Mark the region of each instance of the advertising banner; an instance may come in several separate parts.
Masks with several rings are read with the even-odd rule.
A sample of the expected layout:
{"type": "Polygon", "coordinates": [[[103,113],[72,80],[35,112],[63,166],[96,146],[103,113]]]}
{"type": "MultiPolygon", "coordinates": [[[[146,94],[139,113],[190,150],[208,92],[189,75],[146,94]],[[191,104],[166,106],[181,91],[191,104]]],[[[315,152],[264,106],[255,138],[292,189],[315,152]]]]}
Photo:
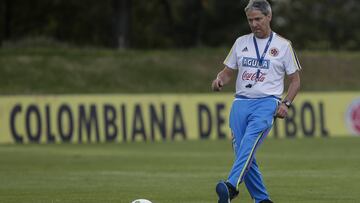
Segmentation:
{"type": "MultiPolygon", "coordinates": [[[[133,95],[129,94],[99,95],[60,95],[18,96],[0,96],[0,143],[96,143],[113,142],[118,143],[140,141],[158,141],[212,139],[229,139],[231,135],[228,125],[228,117],[232,102],[234,98],[232,94],[216,93],[212,94],[149,94],[133,95]]],[[[288,137],[328,137],[360,135],[360,92],[333,92],[325,93],[318,92],[314,93],[299,93],[286,119],[277,119],[269,136],[281,138],[288,137]]]]}

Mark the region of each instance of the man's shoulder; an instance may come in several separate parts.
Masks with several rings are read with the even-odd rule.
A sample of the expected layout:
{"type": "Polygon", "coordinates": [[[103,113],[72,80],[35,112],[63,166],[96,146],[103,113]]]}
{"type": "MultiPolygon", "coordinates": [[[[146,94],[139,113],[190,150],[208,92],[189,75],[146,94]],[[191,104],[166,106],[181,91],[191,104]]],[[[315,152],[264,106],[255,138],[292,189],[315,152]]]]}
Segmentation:
{"type": "Polygon", "coordinates": [[[247,41],[248,39],[252,37],[252,33],[251,33],[244,35],[240,36],[236,39],[235,43],[243,43],[247,41]]]}
{"type": "Polygon", "coordinates": [[[246,39],[251,38],[253,34],[251,33],[243,35],[242,35],[237,38],[237,40],[242,39],[246,39]]]}
{"type": "Polygon", "coordinates": [[[277,43],[287,46],[292,44],[291,41],[286,38],[282,36],[277,33],[275,33],[275,36],[277,40],[277,43]]]}

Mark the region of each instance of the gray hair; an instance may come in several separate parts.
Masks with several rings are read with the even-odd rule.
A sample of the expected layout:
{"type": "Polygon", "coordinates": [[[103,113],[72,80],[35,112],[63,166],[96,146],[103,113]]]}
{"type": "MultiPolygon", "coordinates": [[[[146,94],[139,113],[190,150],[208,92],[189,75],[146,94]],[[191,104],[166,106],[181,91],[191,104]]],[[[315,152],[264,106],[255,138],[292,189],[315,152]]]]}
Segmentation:
{"type": "Polygon", "coordinates": [[[267,0],[250,0],[248,4],[245,8],[245,12],[248,12],[250,10],[258,10],[263,14],[266,16],[267,16],[272,13],[271,7],[267,0]]]}

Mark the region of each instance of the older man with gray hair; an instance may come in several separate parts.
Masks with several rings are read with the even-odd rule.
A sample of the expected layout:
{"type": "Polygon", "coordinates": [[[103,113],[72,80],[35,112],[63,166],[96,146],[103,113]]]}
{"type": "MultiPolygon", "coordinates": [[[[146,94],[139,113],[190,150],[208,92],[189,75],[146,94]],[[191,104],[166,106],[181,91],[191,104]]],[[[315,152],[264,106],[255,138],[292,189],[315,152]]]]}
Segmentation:
{"type": "Polygon", "coordinates": [[[235,98],[232,105],[229,122],[233,138],[233,146],[235,157],[232,168],[226,181],[220,181],[216,186],[216,190],[218,197],[218,203],[228,203],[238,195],[239,185],[244,182],[252,198],[257,203],[272,203],[265,186],[255,156],[256,151],[266,137],[270,130],[276,117],[281,118],[285,118],[292,103],[300,88],[300,80],[299,71],[301,67],[290,42],[272,31],[270,24],[272,18],[271,5],[265,0],[250,0],[249,4],[246,6],[245,11],[252,33],[239,37],[235,42],[224,62],[225,68],[217,74],[217,78],[212,81],[212,89],[215,91],[221,91],[223,86],[229,83],[232,77],[237,74],[235,98]],[[286,74],[290,82],[286,96],[282,99],[284,89],[284,80],[286,74]]]}

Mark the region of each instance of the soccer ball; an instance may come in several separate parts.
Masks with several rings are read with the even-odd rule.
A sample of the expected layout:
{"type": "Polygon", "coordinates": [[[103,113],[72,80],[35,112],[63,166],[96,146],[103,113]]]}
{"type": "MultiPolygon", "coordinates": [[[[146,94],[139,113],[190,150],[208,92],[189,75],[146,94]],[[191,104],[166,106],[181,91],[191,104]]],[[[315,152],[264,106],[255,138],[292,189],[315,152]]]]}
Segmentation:
{"type": "Polygon", "coordinates": [[[151,201],[144,199],[138,199],[131,202],[132,203],[153,203],[151,201]]]}

